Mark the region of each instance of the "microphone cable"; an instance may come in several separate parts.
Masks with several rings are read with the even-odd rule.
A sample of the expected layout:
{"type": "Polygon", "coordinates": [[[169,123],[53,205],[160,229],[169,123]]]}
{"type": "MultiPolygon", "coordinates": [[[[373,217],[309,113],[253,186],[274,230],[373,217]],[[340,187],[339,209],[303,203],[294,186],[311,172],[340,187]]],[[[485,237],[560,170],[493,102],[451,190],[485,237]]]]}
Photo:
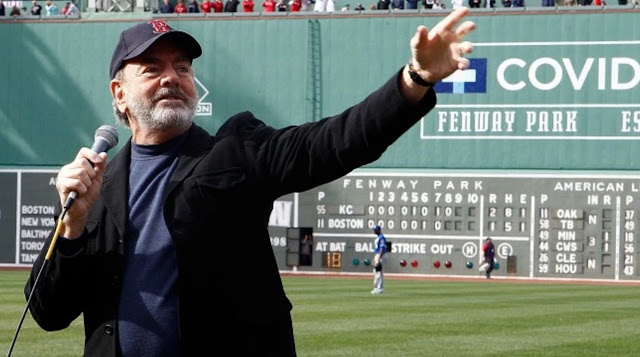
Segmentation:
{"type": "MultiPolygon", "coordinates": [[[[77,191],[71,191],[68,196],[59,219],[57,225],[44,261],[35,279],[24,310],[13,338],[7,357],[10,357],[22,325],[26,316],[32,297],[41,275],[51,258],[58,237],[63,225],[63,220],[71,206],[75,200],[77,195],[77,191]]],[[[118,144],[118,133],[117,129],[109,125],[102,125],[95,131],[94,140],[91,150],[97,153],[106,152],[118,144]]],[[[95,165],[89,160],[92,167],[95,165]]]]}
{"type": "Polygon", "coordinates": [[[68,197],[59,219],[53,236],[44,261],[35,279],[24,310],[20,319],[6,357],[10,357],[13,350],[19,334],[19,332],[26,316],[31,300],[41,275],[51,258],[57,239],[64,224],[63,220],[67,212],[75,200],[76,195],[74,190],[68,197]]]}

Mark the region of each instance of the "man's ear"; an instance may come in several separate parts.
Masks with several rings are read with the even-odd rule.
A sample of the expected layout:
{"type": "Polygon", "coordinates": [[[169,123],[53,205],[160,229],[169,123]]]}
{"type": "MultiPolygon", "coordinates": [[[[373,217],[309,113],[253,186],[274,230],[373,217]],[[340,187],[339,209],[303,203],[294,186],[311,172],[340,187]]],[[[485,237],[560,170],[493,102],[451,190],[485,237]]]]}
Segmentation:
{"type": "Polygon", "coordinates": [[[125,91],[121,81],[117,79],[113,79],[110,83],[110,88],[111,94],[119,110],[123,113],[125,113],[127,108],[126,101],[125,91]]]}

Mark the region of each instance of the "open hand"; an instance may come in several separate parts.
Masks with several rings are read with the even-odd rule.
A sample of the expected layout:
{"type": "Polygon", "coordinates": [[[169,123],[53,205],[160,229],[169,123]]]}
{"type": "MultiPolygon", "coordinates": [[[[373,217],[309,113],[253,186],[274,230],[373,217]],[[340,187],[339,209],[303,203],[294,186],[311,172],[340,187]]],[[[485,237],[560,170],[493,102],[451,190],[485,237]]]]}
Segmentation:
{"type": "Polygon", "coordinates": [[[411,54],[411,62],[417,74],[427,81],[432,82],[437,82],[447,77],[457,70],[466,70],[469,66],[469,60],[463,56],[473,51],[473,45],[468,41],[462,41],[463,38],[475,29],[476,25],[473,21],[466,21],[457,26],[462,19],[469,14],[470,10],[465,7],[455,10],[429,30],[426,26],[420,25],[410,42],[411,54]]]}

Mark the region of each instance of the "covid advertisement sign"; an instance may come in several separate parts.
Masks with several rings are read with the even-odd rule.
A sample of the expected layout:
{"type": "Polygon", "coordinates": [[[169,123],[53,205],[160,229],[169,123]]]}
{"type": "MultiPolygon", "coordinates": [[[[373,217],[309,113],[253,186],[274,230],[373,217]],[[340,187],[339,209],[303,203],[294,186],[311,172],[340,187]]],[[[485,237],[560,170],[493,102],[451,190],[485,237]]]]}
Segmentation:
{"type": "Polygon", "coordinates": [[[423,126],[423,139],[447,138],[452,140],[461,139],[492,140],[497,139],[524,140],[638,140],[640,136],[640,105],[634,96],[640,82],[640,42],[631,44],[623,41],[601,42],[562,42],[480,43],[474,45],[478,54],[486,53],[488,57],[470,58],[471,64],[469,69],[455,73],[436,85],[435,89],[449,104],[440,104],[431,116],[435,118],[423,126]],[[483,101],[477,103],[469,102],[470,94],[483,101]],[[566,55],[569,48],[572,52],[570,56],[566,55]]]}
{"type": "Polygon", "coordinates": [[[426,148],[425,153],[456,147],[441,159],[430,157],[431,161],[440,162],[443,167],[473,167],[481,164],[486,167],[593,169],[617,167],[623,169],[637,168],[639,162],[628,153],[640,151],[640,102],[636,99],[640,88],[640,40],[615,40],[611,41],[582,41],[506,42],[474,43],[474,52],[469,56],[470,68],[464,71],[457,71],[434,87],[438,95],[438,104],[420,123],[419,136],[426,148]],[[601,155],[604,150],[611,155],[601,155]]]}

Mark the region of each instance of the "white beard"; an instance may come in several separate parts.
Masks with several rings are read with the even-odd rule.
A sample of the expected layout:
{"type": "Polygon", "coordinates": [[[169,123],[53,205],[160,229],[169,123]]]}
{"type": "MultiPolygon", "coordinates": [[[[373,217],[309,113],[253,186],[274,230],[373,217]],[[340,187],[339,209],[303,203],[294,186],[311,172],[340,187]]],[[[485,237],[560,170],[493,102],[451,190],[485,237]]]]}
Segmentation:
{"type": "MultiPolygon", "coordinates": [[[[136,120],[142,129],[151,130],[176,129],[185,129],[191,126],[196,111],[198,96],[190,97],[186,96],[181,90],[174,88],[163,88],[156,93],[151,99],[143,99],[136,96],[129,97],[128,105],[130,113],[136,120]],[[167,96],[171,96],[180,98],[184,101],[183,105],[170,107],[158,105],[158,101],[167,96]]],[[[129,92],[134,94],[134,91],[129,92]]]]}

